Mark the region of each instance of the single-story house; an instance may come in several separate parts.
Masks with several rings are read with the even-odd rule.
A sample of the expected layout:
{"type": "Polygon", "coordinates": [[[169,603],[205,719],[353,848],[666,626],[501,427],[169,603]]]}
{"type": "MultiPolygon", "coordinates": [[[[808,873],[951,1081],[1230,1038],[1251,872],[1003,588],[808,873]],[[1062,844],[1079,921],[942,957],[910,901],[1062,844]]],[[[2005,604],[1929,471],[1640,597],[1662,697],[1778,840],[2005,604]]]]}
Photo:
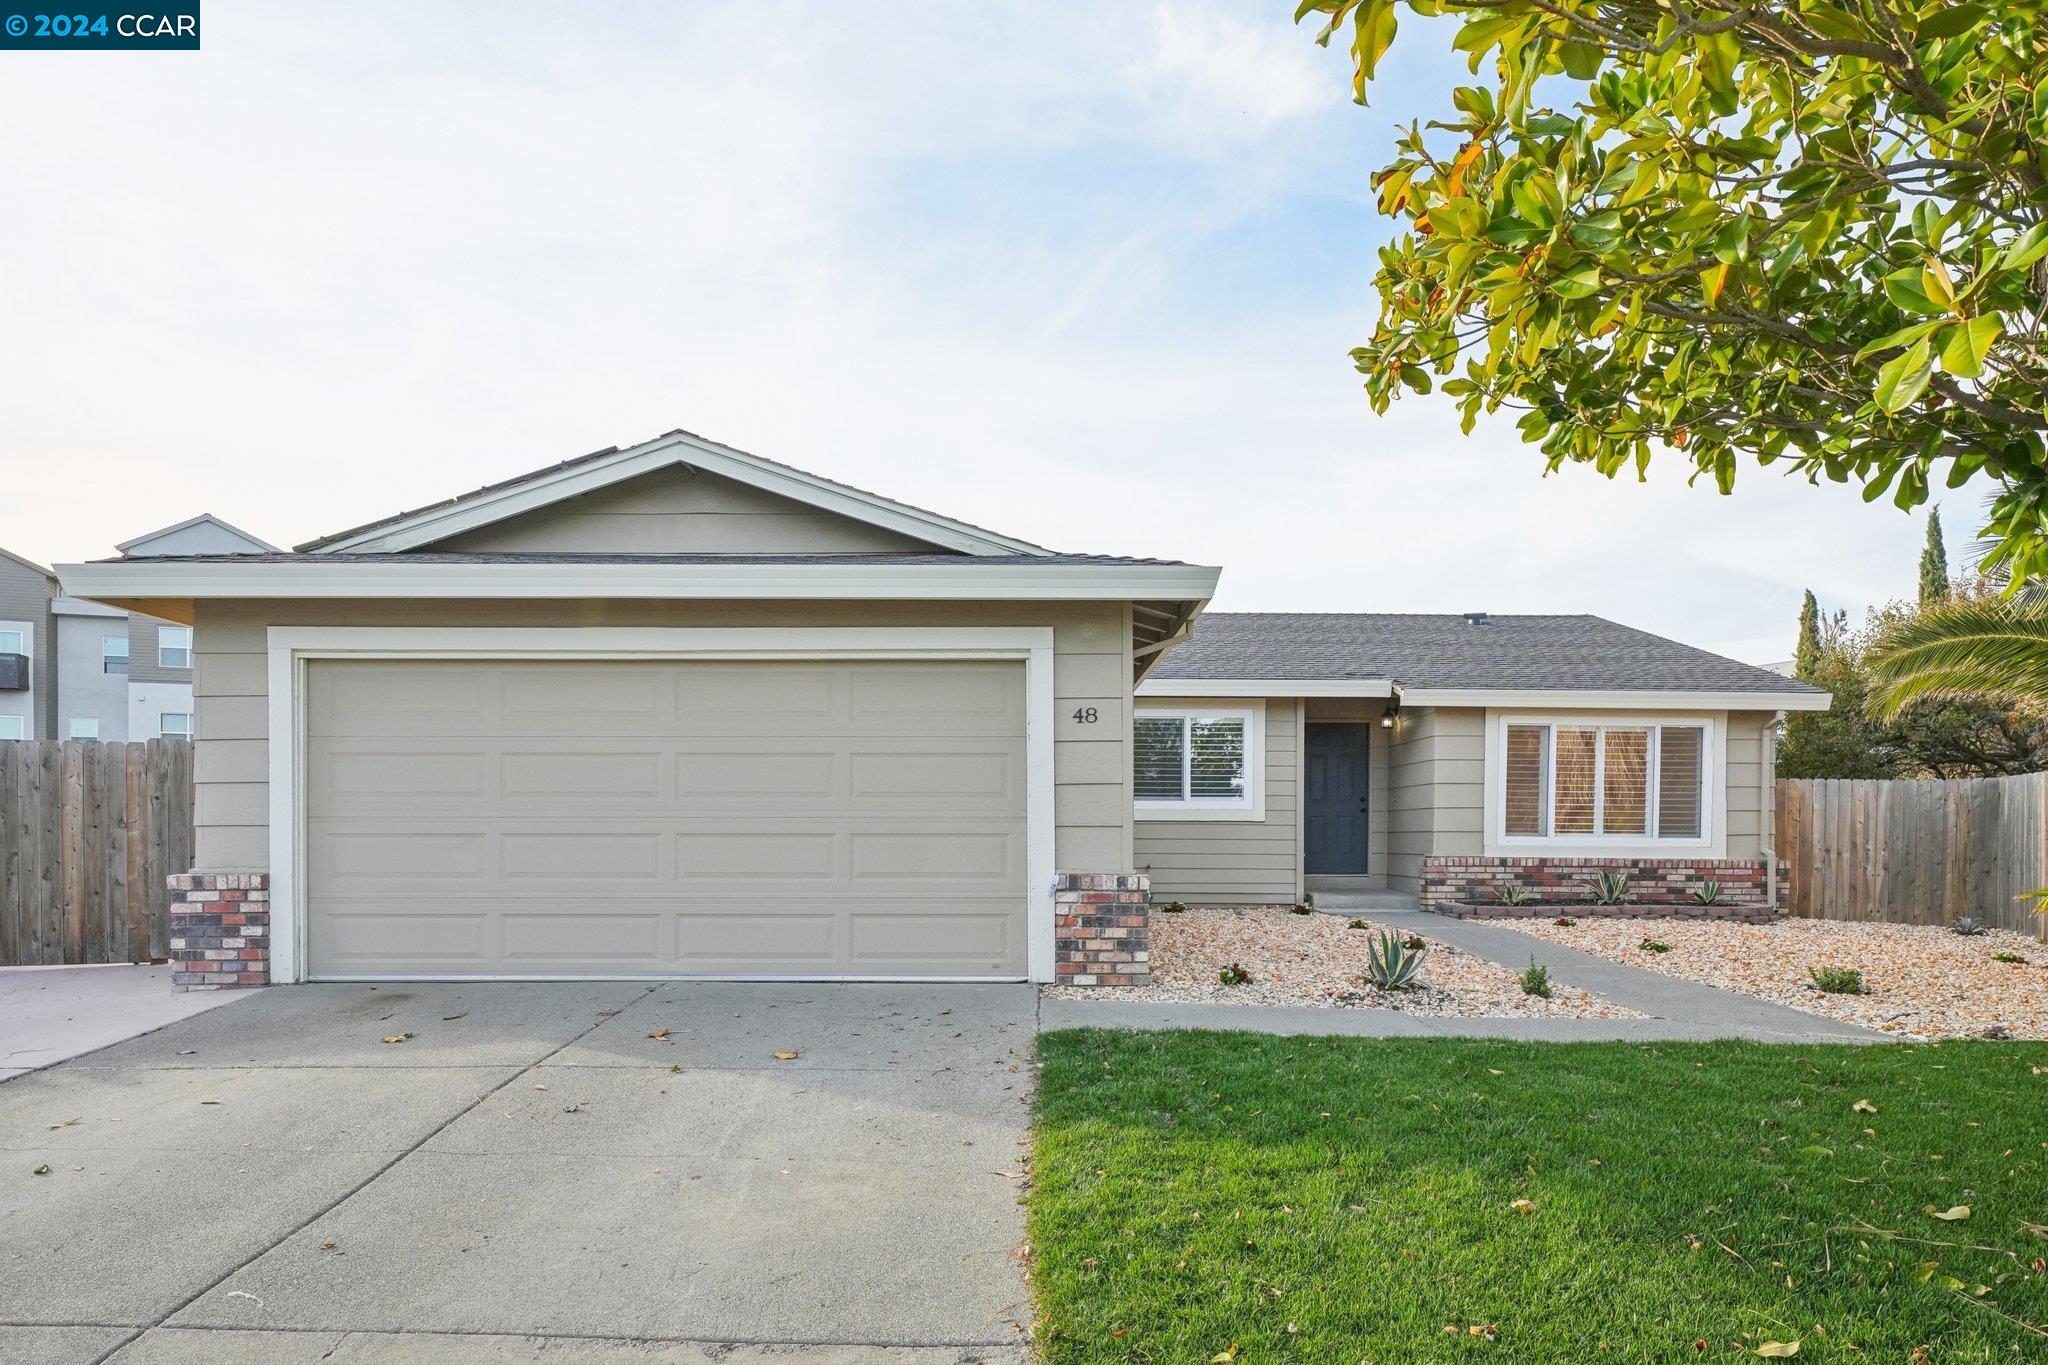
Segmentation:
{"type": "Polygon", "coordinates": [[[1596,860],[1660,889],[1707,877],[1764,894],[1773,717],[1827,701],[1800,683],[1590,617],[1206,616],[1217,567],[1046,549],[680,432],[601,451],[277,553],[148,553],[58,568],[66,593],[192,626],[195,669],[196,867],[174,881],[173,935],[181,985],[204,986],[332,979],[746,978],[1130,981],[1144,976],[1148,893],[1197,903],[1286,903],[1319,886],[1395,888],[1435,901],[1502,879],[1540,880],[1596,860]]]}

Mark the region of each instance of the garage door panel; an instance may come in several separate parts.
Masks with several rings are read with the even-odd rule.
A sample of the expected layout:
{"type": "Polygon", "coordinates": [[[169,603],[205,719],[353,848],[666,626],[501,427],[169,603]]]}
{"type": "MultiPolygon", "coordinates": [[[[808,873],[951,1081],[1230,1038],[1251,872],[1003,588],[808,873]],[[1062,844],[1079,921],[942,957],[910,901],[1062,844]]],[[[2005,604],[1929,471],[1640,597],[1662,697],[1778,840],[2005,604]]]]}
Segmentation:
{"type": "Polygon", "coordinates": [[[526,667],[510,666],[500,669],[499,720],[550,731],[572,733],[623,729],[643,733],[654,732],[672,713],[672,698],[664,677],[655,670],[603,664],[549,664],[526,667]]]}
{"type": "Polygon", "coordinates": [[[555,752],[506,752],[499,757],[497,793],[508,802],[527,801],[562,802],[597,795],[615,800],[654,800],[663,794],[662,772],[665,756],[645,750],[597,753],[586,749],[555,752]]]}
{"type": "Polygon", "coordinates": [[[830,802],[843,791],[841,755],[833,752],[774,752],[760,746],[683,754],[676,758],[676,797],[683,802],[739,800],[783,803],[794,797],[830,802]]]}
{"type": "Polygon", "coordinates": [[[323,829],[315,828],[308,852],[308,874],[314,886],[342,885],[360,881],[481,880],[487,876],[491,855],[489,835],[476,831],[427,832],[384,829],[323,829]]]}
{"type": "Polygon", "coordinates": [[[658,968],[672,956],[666,941],[670,916],[657,908],[637,913],[563,913],[558,906],[501,915],[498,921],[501,937],[498,959],[513,973],[528,967],[565,963],[586,967],[611,966],[623,970],[644,971],[658,968]]]}
{"type": "Polygon", "coordinates": [[[316,661],[308,670],[307,812],[309,957],[315,975],[903,975],[1021,975],[1025,969],[1026,811],[1022,666],[1002,663],[474,662],[316,661]]]}

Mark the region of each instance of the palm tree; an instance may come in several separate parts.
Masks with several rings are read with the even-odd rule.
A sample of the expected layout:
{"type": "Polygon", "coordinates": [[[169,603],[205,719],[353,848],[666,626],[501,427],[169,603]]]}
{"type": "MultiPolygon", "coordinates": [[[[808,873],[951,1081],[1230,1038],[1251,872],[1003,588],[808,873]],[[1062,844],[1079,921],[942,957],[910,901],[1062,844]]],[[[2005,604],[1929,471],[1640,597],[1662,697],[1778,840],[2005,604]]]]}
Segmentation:
{"type": "Polygon", "coordinates": [[[1893,718],[1914,702],[1928,698],[1970,696],[2010,700],[2038,706],[2048,702],[2048,607],[2028,593],[2016,597],[1992,596],[1965,597],[1934,606],[1894,623],[1877,641],[1868,659],[1875,709],[1885,718],[1893,718]]]}

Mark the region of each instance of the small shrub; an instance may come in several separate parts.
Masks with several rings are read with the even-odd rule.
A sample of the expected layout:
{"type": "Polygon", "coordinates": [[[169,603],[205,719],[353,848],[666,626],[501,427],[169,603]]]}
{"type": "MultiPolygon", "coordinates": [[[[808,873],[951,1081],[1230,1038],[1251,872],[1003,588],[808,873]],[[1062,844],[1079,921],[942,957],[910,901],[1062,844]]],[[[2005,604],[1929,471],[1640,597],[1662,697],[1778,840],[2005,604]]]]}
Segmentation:
{"type": "Polygon", "coordinates": [[[1556,927],[1570,928],[1576,926],[1576,919],[1567,916],[1558,918],[1553,922],[1556,927]]]}
{"type": "Polygon", "coordinates": [[[1383,930],[1369,946],[1367,967],[1369,977],[1373,984],[1383,990],[1398,990],[1413,985],[1427,951],[1426,945],[1418,938],[1399,939],[1383,930]]]}
{"type": "Polygon", "coordinates": [[[1590,885],[1591,897],[1595,904],[1603,906],[1618,906],[1633,900],[1633,895],[1629,888],[1626,874],[1618,871],[1601,872],[1590,885]]]}
{"type": "Polygon", "coordinates": [[[1656,954],[1662,954],[1670,951],[1670,945],[1663,941],[1651,938],[1644,938],[1639,945],[1640,950],[1656,954]]]}
{"type": "Polygon", "coordinates": [[[1403,945],[1413,951],[1421,951],[1427,947],[1427,941],[1419,935],[1411,933],[1404,938],[1403,945]]]}
{"type": "Polygon", "coordinates": [[[1528,904],[1537,898],[1531,891],[1517,883],[1501,883],[1494,890],[1494,895],[1497,902],[1510,907],[1528,904]]]}
{"type": "Polygon", "coordinates": [[[1293,904],[1289,912],[1298,915],[1308,915],[1314,913],[1312,905],[1306,902],[1293,904]]]}
{"type": "Polygon", "coordinates": [[[1951,928],[1952,933],[1962,936],[1980,936],[1988,933],[1988,927],[1981,921],[1974,917],[1964,916],[1955,921],[1951,928]]]}
{"type": "Polygon", "coordinates": [[[1532,957],[1529,966],[1521,976],[1520,985],[1523,992],[1528,995],[1548,999],[1551,995],[1551,990],[1547,966],[1536,963],[1532,957]]]}
{"type": "Polygon", "coordinates": [[[1316,905],[1316,898],[1314,892],[1305,892],[1302,898],[1302,903],[1312,911],[1316,905]]]}
{"type": "Polygon", "coordinates": [[[1176,900],[1167,902],[1157,907],[1162,913],[1185,913],[1188,907],[1183,903],[1176,900]]]}
{"type": "Polygon", "coordinates": [[[1723,885],[1716,880],[1708,879],[1701,882],[1692,890],[1691,899],[1697,904],[1704,906],[1712,906],[1720,903],[1723,885]]]}
{"type": "Polygon", "coordinates": [[[1993,960],[2002,963],[2024,965],[2028,961],[2025,957],[2017,953],[2009,951],[2001,951],[1993,955],[1993,960]]]}
{"type": "Polygon", "coordinates": [[[1227,986],[1247,984],[1252,980],[1251,974],[1239,963],[1234,961],[1219,972],[1218,977],[1220,983],[1227,986]]]}
{"type": "Polygon", "coordinates": [[[1368,922],[1361,918],[1354,918],[1349,920],[1346,926],[1348,929],[1361,930],[1369,928],[1368,922]]]}
{"type": "Polygon", "coordinates": [[[1823,993],[1860,995],[1868,993],[1859,969],[1835,967],[1811,967],[1808,972],[1815,986],[1823,993]]]}

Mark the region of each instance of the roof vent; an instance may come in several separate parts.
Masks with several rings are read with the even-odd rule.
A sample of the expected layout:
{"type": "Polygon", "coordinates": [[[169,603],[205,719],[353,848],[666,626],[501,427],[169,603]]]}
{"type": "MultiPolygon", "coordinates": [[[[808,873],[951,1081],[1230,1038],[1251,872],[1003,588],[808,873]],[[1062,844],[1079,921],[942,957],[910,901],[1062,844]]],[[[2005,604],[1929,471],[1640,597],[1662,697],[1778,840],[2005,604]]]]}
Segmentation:
{"type": "Polygon", "coordinates": [[[1464,620],[1470,625],[1481,625],[1486,623],[1488,619],[1488,613],[1481,611],[1471,611],[1463,613],[1464,620]]]}

